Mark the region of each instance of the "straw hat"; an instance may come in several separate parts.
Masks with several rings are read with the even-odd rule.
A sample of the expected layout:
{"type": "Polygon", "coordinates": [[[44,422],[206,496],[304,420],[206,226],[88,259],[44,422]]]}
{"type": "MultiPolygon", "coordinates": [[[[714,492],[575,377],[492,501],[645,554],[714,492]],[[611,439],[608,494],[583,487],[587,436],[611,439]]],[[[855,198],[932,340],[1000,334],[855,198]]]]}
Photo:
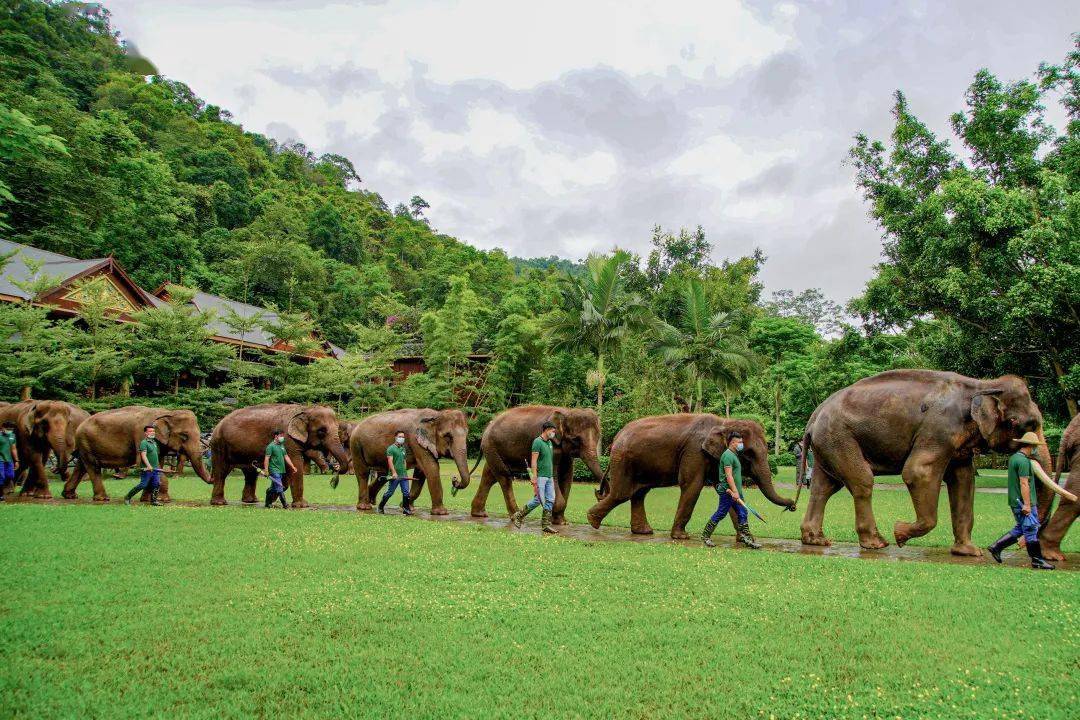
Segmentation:
{"type": "Polygon", "coordinates": [[[1011,440],[1013,443],[1025,445],[1040,445],[1043,443],[1034,432],[1029,431],[1019,438],[1011,440]]]}

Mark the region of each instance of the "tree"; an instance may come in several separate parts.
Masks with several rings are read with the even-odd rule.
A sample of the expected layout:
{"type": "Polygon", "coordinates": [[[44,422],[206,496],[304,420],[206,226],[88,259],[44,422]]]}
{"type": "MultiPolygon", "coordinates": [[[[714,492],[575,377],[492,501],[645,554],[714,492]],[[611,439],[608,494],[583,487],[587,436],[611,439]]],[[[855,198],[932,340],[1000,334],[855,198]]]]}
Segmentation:
{"type": "Polygon", "coordinates": [[[714,311],[706,297],[703,283],[695,278],[685,283],[681,316],[676,326],[662,322],[657,329],[653,349],[670,369],[686,376],[691,386],[692,410],[702,413],[706,381],[715,384],[726,397],[738,390],[753,369],[755,362],[754,355],[747,346],[745,337],[734,328],[729,313],[714,311]]]}
{"type": "Polygon", "coordinates": [[[774,453],[778,454],[782,451],[781,426],[782,398],[785,378],[806,371],[806,362],[802,356],[806,355],[808,348],[817,338],[812,326],[800,319],[765,315],[756,319],[751,326],[750,343],[753,350],[770,361],[768,373],[773,390],[774,453]]]}
{"type": "Polygon", "coordinates": [[[562,287],[563,291],[560,305],[544,319],[554,350],[586,350],[595,357],[595,368],[588,378],[589,385],[596,388],[596,405],[598,414],[602,416],[607,369],[606,361],[617,356],[624,340],[631,333],[644,330],[652,324],[652,316],[646,303],[635,293],[629,292],[620,271],[630,258],[625,252],[618,251],[609,256],[590,256],[586,264],[586,272],[580,277],[564,277],[562,287]]]}
{"type": "Polygon", "coordinates": [[[952,127],[964,148],[964,155],[956,155],[913,114],[903,93],[896,92],[892,149],[859,134],[850,155],[857,170],[857,182],[885,234],[884,261],[853,308],[871,328],[905,327],[927,315],[955,322],[955,341],[983,374],[1018,373],[1037,386],[1043,377],[1053,378],[1058,405],[1075,416],[1080,388],[1071,383],[1080,367],[1080,263],[1080,124],[1080,37],[1077,48],[1061,66],[1043,66],[1041,85],[1026,81],[1004,84],[986,70],[979,71],[967,92],[965,111],[952,116],[952,127]],[[1070,119],[1067,133],[1057,136],[1044,120],[1043,102],[1058,88],[1070,119]]]}
{"type": "Polygon", "coordinates": [[[423,198],[418,195],[414,195],[409,202],[409,210],[412,216],[413,217],[418,219],[422,218],[424,211],[430,208],[430,206],[423,198]]]}
{"type": "Polygon", "coordinates": [[[121,311],[114,306],[111,287],[107,280],[101,277],[78,283],[76,289],[81,299],[77,317],[79,321],[69,341],[75,357],[73,373],[84,381],[91,399],[96,398],[100,384],[118,381],[125,382],[131,370],[131,325],[118,321],[121,311]]]}
{"type": "Polygon", "coordinates": [[[450,289],[442,306],[438,311],[425,313],[421,319],[421,328],[424,344],[424,356],[429,374],[443,382],[459,396],[474,388],[475,381],[468,361],[478,335],[476,321],[479,308],[479,302],[465,275],[455,275],[450,278],[450,289]]]}
{"type": "Polygon", "coordinates": [[[284,346],[283,351],[272,354],[271,361],[278,371],[282,389],[288,387],[289,383],[300,374],[301,369],[295,358],[299,356],[310,356],[319,349],[314,337],[314,327],[310,318],[304,313],[282,311],[270,306],[274,315],[268,315],[262,324],[263,329],[276,341],[284,346]]]}
{"type": "Polygon", "coordinates": [[[834,336],[840,333],[845,315],[843,308],[827,298],[819,288],[810,288],[798,294],[786,289],[773,292],[771,301],[766,306],[768,310],[782,317],[793,317],[801,319],[813,325],[818,333],[823,336],[834,336]]]}
{"type": "MultiPolygon", "coordinates": [[[[36,124],[26,115],[20,111],[0,104],[0,167],[5,164],[26,161],[28,157],[52,152],[68,154],[62,139],[54,134],[49,126],[36,124]]],[[[0,179],[0,205],[5,202],[18,202],[11,189],[4,181],[0,179]]],[[[3,221],[6,215],[0,210],[0,230],[8,227],[3,221]]]]}

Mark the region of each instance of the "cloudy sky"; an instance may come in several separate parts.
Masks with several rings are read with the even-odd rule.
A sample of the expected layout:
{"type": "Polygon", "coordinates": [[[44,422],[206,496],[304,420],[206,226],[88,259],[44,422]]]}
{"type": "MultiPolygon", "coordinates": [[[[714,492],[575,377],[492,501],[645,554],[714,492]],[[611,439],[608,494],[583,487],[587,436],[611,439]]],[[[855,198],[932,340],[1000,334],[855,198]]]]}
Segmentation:
{"type": "Polygon", "coordinates": [[[436,228],[482,248],[502,247],[512,255],[579,257],[616,246],[646,252],[652,227],[704,226],[718,260],[762,248],[769,257],[763,277],[768,289],[820,287],[839,302],[859,293],[879,255],[881,238],[856,190],[844,158],[856,131],[886,137],[893,89],[904,89],[919,116],[943,133],[950,113],[962,107],[963,91],[980,66],[1011,80],[1031,75],[1041,60],[1060,60],[1080,26],[1080,6],[1073,0],[1018,4],[991,0],[904,2],[865,1],[797,3],[763,0],[682,2],[461,0],[320,1],[316,0],[111,0],[114,25],[167,75],[187,82],[201,97],[230,110],[246,128],[352,158],[366,187],[381,193],[391,206],[418,193],[432,205],[427,214],[436,228]]]}

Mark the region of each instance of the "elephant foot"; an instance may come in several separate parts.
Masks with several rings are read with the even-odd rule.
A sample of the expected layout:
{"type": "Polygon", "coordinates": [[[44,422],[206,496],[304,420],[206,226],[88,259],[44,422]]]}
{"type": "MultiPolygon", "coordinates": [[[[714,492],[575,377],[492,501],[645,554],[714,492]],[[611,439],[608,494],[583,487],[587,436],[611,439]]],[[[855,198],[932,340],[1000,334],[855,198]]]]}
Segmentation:
{"type": "Polygon", "coordinates": [[[93,499],[94,502],[109,502],[110,500],[111,499],[107,496],[94,496],[93,499]]]}
{"type": "Polygon", "coordinates": [[[488,513],[484,510],[479,511],[474,510],[470,512],[471,517],[482,518],[488,518],[488,513]]]}
{"type": "Polygon", "coordinates": [[[860,547],[864,549],[873,550],[882,549],[888,546],[888,542],[884,538],[879,535],[875,534],[864,539],[860,538],[860,547]]]}
{"type": "Polygon", "coordinates": [[[951,554],[959,556],[978,557],[982,557],[982,552],[983,551],[969,542],[967,543],[958,543],[953,545],[950,549],[951,554]]]}
{"type": "Polygon", "coordinates": [[[242,497],[241,502],[244,504],[256,504],[260,501],[253,497],[242,497]]]}
{"type": "Polygon", "coordinates": [[[291,503],[290,507],[297,509],[307,508],[310,507],[309,503],[305,499],[302,498],[295,500],[291,503]]]}
{"type": "Polygon", "coordinates": [[[38,499],[49,500],[53,499],[53,496],[50,490],[46,489],[40,489],[30,495],[38,499]]]}
{"type": "Polygon", "coordinates": [[[1064,562],[1065,558],[1059,546],[1041,546],[1043,556],[1046,560],[1058,562],[1064,562]]]}
{"type": "Polygon", "coordinates": [[[676,540],[680,540],[689,539],[690,535],[683,529],[673,529],[671,532],[671,538],[676,540]]]}
{"type": "Polygon", "coordinates": [[[223,498],[213,497],[211,500],[211,506],[225,506],[229,503],[223,498]]]}
{"type": "Polygon", "coordinates": [[[637,527],[631,526],[631,530],[632,534],[639,535],[650,535],[654,534],[654,530],[651,526],[645,525],[643,526],[639,526],[637,527]]]}
{"type": "Polygon", "coordinates": [[[553,516],[552,520],[552,524],[556,526],[567,525],[567,521],[566,521],[565,517],[560,515],[561,516],[553,516]]]}
{"type": "Polygon", "coordinates": [[[595,529],[599,529],[601,525],[602,519],[598,516],[590,512],[587,515],[587,520],[589,525],[595,529]]]}
{"type": "Polygon", "coordinates": [[[831,541],[819,530],[803,530],[801,536],[801,541],[802,545],[827,547],[832,545],[831,541]]]}
{"type": "Polygon", "coordinates": [[[356,504],[356,511],[371,511],[373,507],[371,503],[365,502],[356,504]]]}
{"type": "Polygon", "coordinates": [[[430,514],[434,516],[444,516],[449,515],[449,510],[443,506],[434,507],[430,510],[430,514]]]}
{"type": "MultiPolygon", "coordinates": [[[[77,499],[77,493],[73,490],[64,490],[61,495],[63,499],[70,499],[72,500],[77,499]]],[[[96,497],[93,499],[97,500],[98,498],[96,497]]]]}
{"type": "Polygon", "coordinates": [[[172,502],[171,496],[166,493],[160,493],[158,498],[159,502],[164,503],[168,503],[172,502]]]}

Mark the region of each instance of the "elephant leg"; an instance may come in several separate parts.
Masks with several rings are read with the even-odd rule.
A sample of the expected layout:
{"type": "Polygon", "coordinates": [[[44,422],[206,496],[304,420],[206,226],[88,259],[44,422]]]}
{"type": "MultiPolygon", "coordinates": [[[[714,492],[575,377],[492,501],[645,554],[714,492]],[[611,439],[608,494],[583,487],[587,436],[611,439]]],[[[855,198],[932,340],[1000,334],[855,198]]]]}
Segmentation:
{"type": "Polygon", "coordinates": [[[252,466],[246,466],[241,469],[244,477],[244,487],[241,502],[247,504],[258,504],[257,491],[258,472],[252,466]]]}
{"type": "Polygon", "coordinates": [[[610,465],[608,493],[601,498],[587,511],[586,518],[591,526],[598,529],[604,519],[614,508],[632,498],[635,488],[630,473],[622,463],[610,465]]]}
{"type": "MultiPolygon", "coordinates": [[[[915,450],[908,458],[903,467],[902,476],[909,491],[916,515],[916,521],[912,523],[897,521],[894,525],[894,535],[897,545],[901,547],[912,538],[924,536],[936,526],[941,480],[945,469],[940,458],[941,454],[932,449],[923,451],[915,450]]],[[[860,540],[864,537],[860,531],[860,540]]]]}
{"type": "Polygon", "coordinates": [[[368,495],[369,503],[374,504],[378,498],[379,494],[383,487],[387,485],[389,481],[387,475],[377,476],[375,482],[370,483],[368,495]]]}
{"type": "Polygon", "coordinates": [[[948,490],[954,538],[954,543],[951,549],[952,554],[967,556],[981,556],[981,550],[972,543],[971,534],[973,527],[975,475],[974,466],[970,463],[952,467],[946,471],[944,479],[948,490]]]}
{"type": "MultiPolygon", "coordinates": [[[[77,499],[77,488],[83,477],[87,472],[84,465],[81,461],[76,464],[75,469],[70,475],[65,483],[62,493],[62,497],[66,499],[77,499]]],[[[95,499],[98,499],[97,487],[95,487],[95,499]]]]}
{"type": "Polygon", "coordinates": [[[428,486],[431,499],[431,515],[446,515],[450,513],[445,506],[438,461],[435,457],[418,459],[414,472],[410,492],[410,500],[413,504],[421,493],[426,482],[428,486]]]}
{"type": "Polygon", "coordinates": [[[553,505],[553,516],[552,520],[555,525],[566,525],[565,512],[573,480],[573,464],[571,461],[567,467],[560,470],[558,480],[555,484],[555,499],[553,505]]]}
{"type": "Polygon", "coordinates": [[[213,484],[211,500],[211,505],[223,506],[227,504],[224,492],[225,481],[232,467],[224,458],[214,460],[211,469],[213,484]]]}
{"type": "Polygon", "coordinates": [[[291,495],[292,501],[291,506],[294,508],[304,508],[309,507],[309,503],[304,499],[304,474],[305,466],[300,462],[300,458],[293,458],[295,469],[292,473],[287,473],[286,477],[287,485],[291,495]]]}
{"type": "Polygon", "coordinates": [[[94,501],[109,502],[109,498],[102,479],[101,468],[90,464],[84,466],[81,462],[76,468],[74,475],[79,475],[84,471],[88,475],[92,485],[94,494],[93,497],[94,501]]]}
{"type": "Polygon", "coordinates": [[[647,519],[645,507],[645,497],[651,488],[647,487],[641,487],[633,492],[630,499],[631,509],[631,530],[632,534],[651,535],[654,531],[647,519]]]}
{"type": "Polygon", "coordinates": [[[366,462],[359,458],[354,453],[353,460],[353,467],[358,483],[358,498],[356,508],[359,511],[369,511],[373,508],[369,496],[370,490],[369,485],[370,469],[366,462]]]}
{"type": "Polygon", "coordinates": [[[843,487],[842,483],[819,467],[815,468],[814,479],[811,485],[810,499],[801,526],[801,541],[803,545],[828,546],[832,544],[823,533],[823,521],[826,505],[829,499],[843,487]]]}
{"type": "Polygon", "coordinates": [[[46,456],[34,454],[31,457],[30,469],[21,492],[41,499],[51,499],[52,495],[48,484],[47,473],[44,463],[46,456]]]}
{"type": "MultiPolygon", "coordinates": [[[[1049,521],[1040,531],[1040,539],[1044,557],[1049,560],[1064,561],[1064,556],[1061,551],[1060,546],[1071,526],[1080,512],[1080,501],[1067,502],[1062,499],[1049,521]]],[[[1080,467],[1071,471],[1064,486],[1071,493],[1080,497],[1080,467]]]]}
{"type": "Polygon", "coordinates": [[[487,517],[486,504],[490,490],[496,481],[496,474],[489,464],[485,464],[477,491],[473,499],[471,507],[471,515],[474,517],[487,517]]]}
{"type": "Polygon", "coordinates": [[[513,486],[513,479],[508,475],[503,475],[498,478],[499,485],[502,491],[507,512],[511,516],[518,512],[518,507],[514,493],[513,486]]]}

